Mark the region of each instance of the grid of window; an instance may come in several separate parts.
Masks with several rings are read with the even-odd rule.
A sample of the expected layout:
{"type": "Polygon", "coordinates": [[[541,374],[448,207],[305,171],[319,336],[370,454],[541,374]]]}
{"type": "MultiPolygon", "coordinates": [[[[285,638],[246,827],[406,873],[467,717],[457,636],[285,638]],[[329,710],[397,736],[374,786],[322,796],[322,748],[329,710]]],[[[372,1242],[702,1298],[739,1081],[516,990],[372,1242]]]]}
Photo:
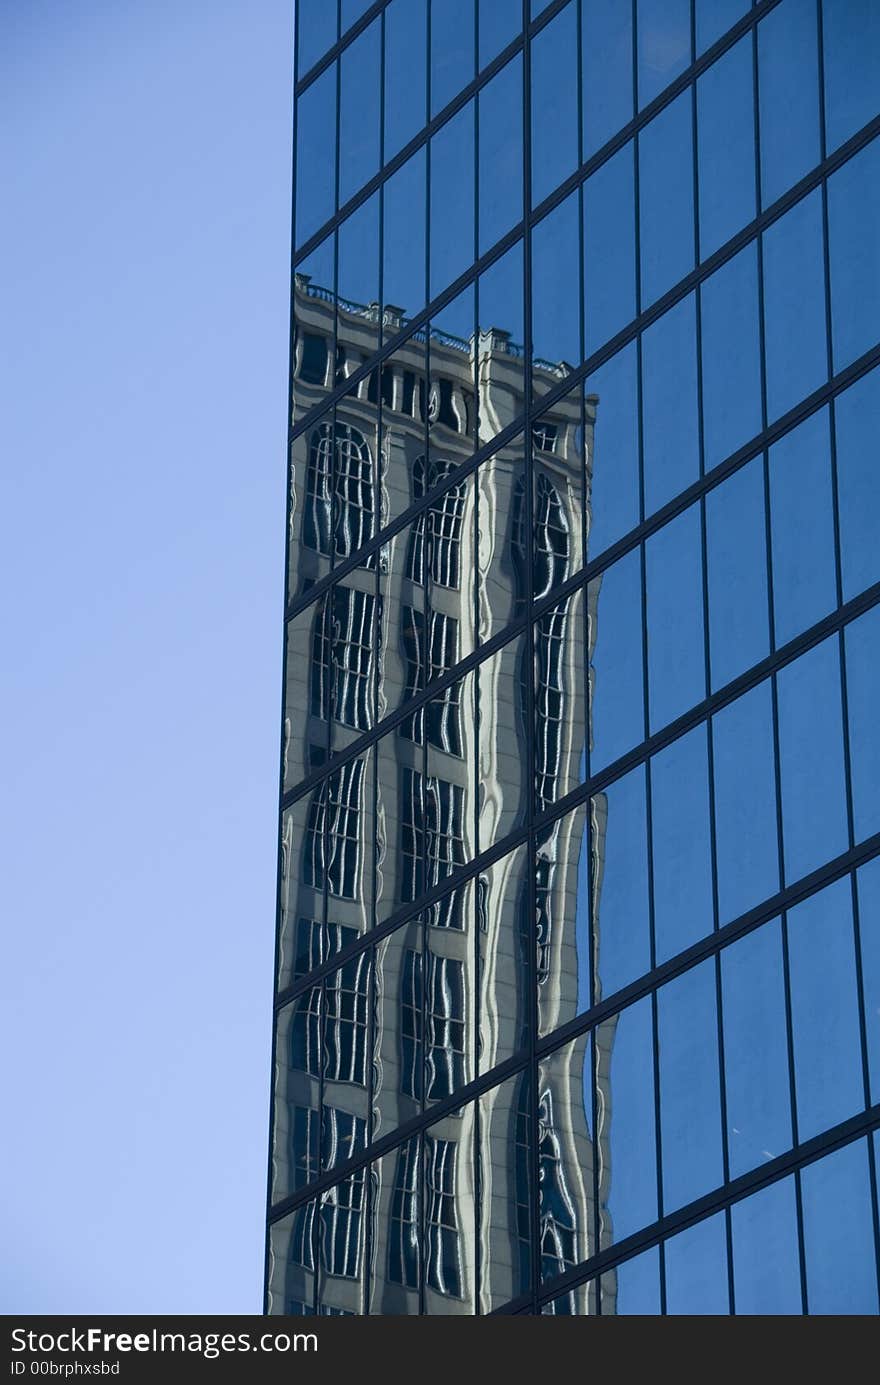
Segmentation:
{"type": "Polygon", "coordinates": [[[591,1313],[878,1313],[880,1143],[880,578],[876,432],[880,395],[880,21],[862,0],[760,0],[751,6],[572,0],[519,6],[390,0],[376,13],[302,2],[298,16],[294,429],[288,632],[310,629],[313,641],[287,685],[289,735],[305,734],[310,711],[358,733],[295,758],[305,776],[284,788],[286,916],[340,919],[347,957],[334,969],[332,944],[303,935],[278,1005],[297,1004],[290,1043],[319,1097],[283,1129],[292,1181],[270,1212],[269,1312],[310,1298],[282,1266],[317,1267],[305,1248],[331,1244],[352,1296],[327,1298],[336,1311],[591,1313]],[[325,1158],[328,1075],[353,1086],[350,1152],[325,1158]],[[358,1220],[323,1231],[326,1199],[358,1220]],[[525,976],[512,981],[522,935],[527,939],[525,976]],[[402,941],[417,919],[423,946],[402,941]]]}

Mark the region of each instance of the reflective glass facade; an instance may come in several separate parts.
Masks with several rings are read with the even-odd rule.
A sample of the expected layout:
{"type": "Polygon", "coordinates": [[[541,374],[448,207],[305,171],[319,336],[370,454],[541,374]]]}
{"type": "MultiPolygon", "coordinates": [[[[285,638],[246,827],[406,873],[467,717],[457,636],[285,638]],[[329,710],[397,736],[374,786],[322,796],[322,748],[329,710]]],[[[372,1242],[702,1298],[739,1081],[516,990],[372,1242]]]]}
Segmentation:
{"type": "Polygon", "coordinates": [[[298,0],[291,428],[278,935],[267,1293],[269,1313],[388,1314],[876,1313],[880,1132],[880,6],[866,0],[401,0],[298,0]]]}

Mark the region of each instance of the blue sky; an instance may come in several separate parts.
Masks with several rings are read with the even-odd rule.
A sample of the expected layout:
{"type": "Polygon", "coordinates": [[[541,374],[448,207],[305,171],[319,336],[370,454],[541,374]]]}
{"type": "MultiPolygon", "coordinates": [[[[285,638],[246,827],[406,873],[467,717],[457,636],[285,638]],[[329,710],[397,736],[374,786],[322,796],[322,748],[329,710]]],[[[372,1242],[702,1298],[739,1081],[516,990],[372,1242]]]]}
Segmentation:
{"type": "Polygon", "coordinates": [[[4,285],[0,337],[0,437],[5,495],[1,515],[4,755],[0,797],[5,978],[0,1018],[5,1111],[0,1312],[245,1312],[260,1311],[274,913],[288,310],[292,5],[289,0],[4,0],[0,8],[0,139],[6,207],[0,226],[4,285]]]}

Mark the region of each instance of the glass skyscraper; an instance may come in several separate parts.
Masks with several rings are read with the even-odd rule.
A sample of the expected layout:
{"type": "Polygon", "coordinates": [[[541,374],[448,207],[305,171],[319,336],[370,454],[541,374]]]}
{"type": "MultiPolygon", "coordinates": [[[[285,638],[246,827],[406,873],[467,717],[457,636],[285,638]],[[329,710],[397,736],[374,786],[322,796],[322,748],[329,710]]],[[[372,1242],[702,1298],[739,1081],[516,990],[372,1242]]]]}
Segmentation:
{"type": "Polygon", "coordinates": [[[269,1313],[444,1314],[877,1313],[880,1111],[880,4],[863,0],[297,0],[294,259],[283,747],[267,1299],[269,1313]]]}

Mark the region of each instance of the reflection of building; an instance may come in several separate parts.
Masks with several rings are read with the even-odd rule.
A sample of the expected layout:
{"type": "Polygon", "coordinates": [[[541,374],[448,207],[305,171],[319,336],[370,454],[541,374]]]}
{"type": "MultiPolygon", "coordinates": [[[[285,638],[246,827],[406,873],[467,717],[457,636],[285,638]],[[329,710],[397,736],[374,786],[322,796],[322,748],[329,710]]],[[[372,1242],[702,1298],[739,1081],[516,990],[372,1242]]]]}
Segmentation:
{"type": "MultiPolygon", "coordinates": [[[[546,1031],[578,1011],[577,950],[573,935],[584,839],[584,809],[536,833],[532,879],[525,844],[422,909],[420,898],[528,821],[545,813],[582,780],[585,729],[583,591],[579,588],[545,610],[534,624],[531,670],[525,634],[515,635],[431,699],[416,701],[426,688],[525,615],[530,597],[547,598],[582,566],[585,467],[594,401],[584,434],[581,393],[565,397],[532,428],[533,492],[526,492],[522,433],[459,482],[453,478],[479,439],[495,436],[522,413],[522,352],[496,327],[462,340],[438,331],[417,335],[293,445],[289,599],[324,581],[287,646],[284,791],[323,775],[283,816],[279,985],[283,992],[338,955],[350,956],[278,1013],[273,1202],[280,1202],[528,1046],[532,977],[546,1031]],[[434,502],[330,586],[326,577],[419,500],[443,487],[434,502]],[[418,912],[367,951],[354,951],[376,922],[418,912]],[[348,751],[391,717],[392,726],[360,754],[348,751]]],[[[474,1312],[478,1276],[483,1311],[515,1297],[530,1274],[533,1204],[528,1162],[537,1157],[542,1189],[538,1235],[545,1274],[559,1273],[586,1257],[593,1245],[584,1210],[593,1206],[590,1142],[581,1068],[534,1093],[526,1077],[511,1080],[459,1108],[290,1218],[272,1245],[271,1310],[309,1311],[317,1291],[320,1312],[370,1311],[474,1312]]],[[[300,277],[296,283],[296,411],[306,411],[366,357],[379,313],[345,304],[300,277]]]]}

